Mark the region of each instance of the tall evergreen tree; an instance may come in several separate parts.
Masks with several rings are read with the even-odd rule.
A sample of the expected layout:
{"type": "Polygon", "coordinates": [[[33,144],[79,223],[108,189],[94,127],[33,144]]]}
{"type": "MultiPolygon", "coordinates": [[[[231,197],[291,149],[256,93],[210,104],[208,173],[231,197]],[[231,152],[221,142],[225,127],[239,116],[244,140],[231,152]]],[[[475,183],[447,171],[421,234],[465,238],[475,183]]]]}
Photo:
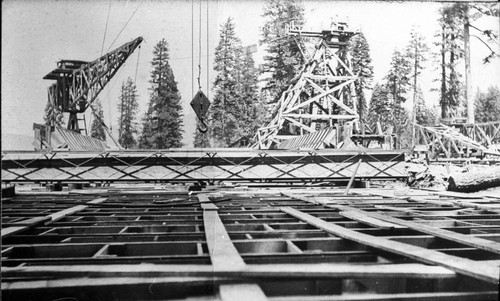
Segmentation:
{"type": "Polygon", "coordinates": [[[361,121],[366,122],[367,112],[367,103],[364,90],[371,89],[371,86],[373,78],[373,70],[372,61],[370,55],[370,49],[367,41],[362,32],[361,32],[350,39],[348,48],[352,57],[352,71],[358,76],[358,80],[355,81],[354,87],[356,98],[356,107],[361,121]]]}
{"type": "Polygon", "coordinates": [[[95,100],[92,105],[92,110],[91,110],[94,118],[93,119],[91,123],[91,137],[96,138],[102,140],[106,140],[105,130],[103,125],[104,115],[102,105],[99,99],[95,99],[95,100]]]}
{"type": "Polygon", "coordinates": [[[153,53],[151,77],[150,98],[148,109],[143,119],[143,129],[142,134],[139,140],[139,147],[144,148],[177,148],[182,146],[182,110],[181,99],[175,78],[172,70],[169,64],[169,50],[167,41],[163,38],[154,48],[153,53]]]}
{"type": "Polygon", "coordinates": [[[441,40],[438,44],[440,47],[441,86],[440,92],[441,118],[447,118],[459,115],[461,110],[461,96],[463,92],[463,85],[461,81],[461,75],[457,68],[464,53],[462,41],[463,41],[463,20],[467,4],[456,3],[449,5],[444,5],[440,10],[440,15],[439,22],[441,29],[440,36],[441,40]]]}
{"type": "Polygon", "coordinates": [[[436,116],[434,111],[432,109],[428,108],[425,102],[422,91],[420,87],[418,87],[416,93],[414,97],[415,101],[414,110],[414,118],[416,119],[411,122],[415,122],[420,125],[433,125],[436,116]]]}
{"type": "Polygon", "coordinates": [[[201,133],[195,133],[195,147],[201,147],[205,146],[227,147],[240,138],[252,136],[258,127],[262,125],[265,109],[258,91],[258,72],[251,54],[242,47],[240,39],[235,35],[235,25],[232,19],[228,18],[226,22],[221,26],[218,45],[215,50],[214,68],[216,75],[213,87],[213,100],[208,112],[208,139],[201,133]]]}
{"type": "Polygon", "coordinates": [[[286,35],[285,26],[294,21],[295,25],[304,25],[303,7],[299,2],[294,0],[268,0],[267,4],[264,9],[263,17],[265,18],[265,22],[262,28],[262,38],[259,43],[266,45],[267,54],[264,58],[264,63],[262,66],[262,72],[269,75],[264,88],[269,90],[270,102],[274,103],[278,101],[282,94],[288,87],[303,63],[302,55],[293,38],[286,35]]]}
{"type": "Polygon", "coordinates": [[[411,67],[411,63],[407,53],[403,53],[396,49],[393,54],[390,69],[386,77],[386,86],[392,97],[390,116],[391,123],[394,129],[394,133],[397,137],[397,147],[408,146],[411,139],[411,135],[409,129],[410,124],[409,115],[406,110],[402,107],[402,103],[406,101],[407,97],[407,93],[410,87],[411,67]]]}
{"type": "Polygon", "coordinates": [[[258,70],[256,67],[251,53],[247,52],[242,54],[241,70],[240,75],[240,79],[238,82],[239,102],[240,106],[241,118],[239,123],[241,135],[246,136],[252,136],[263,123],[265,116],[265,105],[260,96],[258,90],[258,70]]]}
{"type": "Polygon", "coordinates": [[[413,29],[410,34],[411,38],[406,50],[408,56],[411,63],[411,86],[413,93],[413,103],[412,118],[412,122],[415,122],[417,118],[417,108],[419,99],[417,98],[423,96],[419,94],[419,80],[418,80],[422,70],[424,69],[424,63],[427,59],[427,55],[429,51],[429,49],[422,35],[413,29]]]}
{"type": "Polygon", "coordinates": [[[498,87],[494,86],[490,86],[486,93],[479,91],[477,93],[475,101],[475,118],[476,122],[500,121],[500,91],[498,87]]]}
{"type": "Polygon", "coordinates": [[[408,112],[401,106],[401,102],[395,101],[393,97],[393,91],[386,85],[382,85],[376,84],[373,91],[368,114],[368,122],[373,126],[376,122],[380,122],[383,131],[387,132],[390,129],[392,129],[392,133],[396,135],[397,139],[396,147],[401,148],[410,146],[411,135],[409,117],[408,112]]]}
{"type": "Polygon", "coordinates": [[[482,29],[476,26],[474,22],[483,16],[491,16],[498,17],[500,11],[497,4],[489,3],[466,3],[461,2],[450,4],[444,4],[439,11],[440,15],[438,20],[440,25],[440,42],[436,45],[440,47],[440,69],[441,74],[440,79],[441,84],[440,93],[441,117],[447,118],[461,115],[464,110],[464,105],[463,101],[466,88],[462,82],[461,72],[458,71],[464,57],[464,40],[465,42],[464,32],[468,33],[470,29],[480,33],[480,36],[474,35],[477,38],[489,49],[490,54],[483,59],[484,63],[487,63],[498,57],[498,53],[494,49],[494,42],[498,37],[494,30],[488,29],[482,29]]]}
{"type": "Polygon", "coordinates": [[[120,113],[118,120],[119,143],[124,147],[128,149],[136,147],[136,140],[134,136],[137,132],[137,128],[136,115],[138,107],[136,86],[130,77],[128,77],[127,81],[122,83],[121,90],[120,101],[118,105],[118,109],[120,113]]]}
{"type": "Polygon", "coordinates": [[[392,96],[388,91],[386,86],[377,83],[374,87],[370,102],[367,119],[368,123],[373,127],[378,122],[380,122],[382,128],[385,132],[391,124],[391,110],[392,96]]]}
{"type": "Polygon", "coordinates": [[[235,32],[235,25],[231,18],[229,18],[221,27],[219,35],[219,42],[215,50],[214,69],[216,72],[216,76],[213,87],[214,94],[212,104],[209,110],[208,117],[210,123],[209,130],[212,146],[219,147],[227,147],[236,137],[240,137],[239,129],[240,109],[238,90],[240,77],[240,59],[242,51],[241,43],[235,32]]]}
{"type": "Polygon", "coordinates": [[[411,64],[408,55],[396,49],[393,53],[390,65],[390,69],[386,77],[386,86],[393,99],[395,103],[400,104],[406,101],[406,94],[408,91],[410,84],[411,68],[411,64]]]}

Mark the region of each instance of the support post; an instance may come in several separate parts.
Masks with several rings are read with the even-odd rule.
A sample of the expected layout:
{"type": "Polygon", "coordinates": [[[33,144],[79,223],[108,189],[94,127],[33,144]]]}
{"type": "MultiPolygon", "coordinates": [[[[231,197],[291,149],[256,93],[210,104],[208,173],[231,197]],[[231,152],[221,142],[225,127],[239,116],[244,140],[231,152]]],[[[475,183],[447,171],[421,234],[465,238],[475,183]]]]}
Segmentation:
{"type": "Polygon", "coordinates": [[[360,165],[361,165],[362,159],[359,159],[359,160],[354,171],[346,188],[344,195],[348,195],[350,189],[353,183],[358,170],[360,165]]]}

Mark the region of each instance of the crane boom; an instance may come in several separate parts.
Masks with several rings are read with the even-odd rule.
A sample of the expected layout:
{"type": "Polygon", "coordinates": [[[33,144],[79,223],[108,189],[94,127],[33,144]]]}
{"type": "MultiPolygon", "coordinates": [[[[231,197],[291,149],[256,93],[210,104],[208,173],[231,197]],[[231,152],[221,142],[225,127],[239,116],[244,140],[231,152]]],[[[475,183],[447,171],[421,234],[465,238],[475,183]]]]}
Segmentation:
{"type": "Polygon", "coordinates": [[[69,118],[67,128],[78,133],[81,131],[78,122],[77,113],[83,113],[89,107],[127,59],[140,44],[144,40],[141,36],[125,44],[91,62],[72,60],[62,60],[57,63],[57,67],[42,79],[57,80],[48,89],[48,101],[56,108],[60,111],[69,113],[69,118]]]}

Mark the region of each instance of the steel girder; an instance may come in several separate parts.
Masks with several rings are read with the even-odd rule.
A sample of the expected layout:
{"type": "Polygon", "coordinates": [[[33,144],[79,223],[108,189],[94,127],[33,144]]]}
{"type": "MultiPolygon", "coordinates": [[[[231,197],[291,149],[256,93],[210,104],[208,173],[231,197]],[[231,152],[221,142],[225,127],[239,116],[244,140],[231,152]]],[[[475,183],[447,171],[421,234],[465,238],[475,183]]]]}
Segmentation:
{"type": "Polygon", "coordinates": [[[358,161],[363,160],[355,176],[359,179],[397,179],[406,177],[404,166],[404,153],[399,151],[369,150],[312,150],[306,151],[211,149],[193,150],[114,151],[102,152],[2,152],[2,182],[68,182],[77,181],[100,182],[131,181],[148,182],[207,182],[211,183],[219,181],[260,182],[302,182],[349,179],[353,174],[358,161]]]}

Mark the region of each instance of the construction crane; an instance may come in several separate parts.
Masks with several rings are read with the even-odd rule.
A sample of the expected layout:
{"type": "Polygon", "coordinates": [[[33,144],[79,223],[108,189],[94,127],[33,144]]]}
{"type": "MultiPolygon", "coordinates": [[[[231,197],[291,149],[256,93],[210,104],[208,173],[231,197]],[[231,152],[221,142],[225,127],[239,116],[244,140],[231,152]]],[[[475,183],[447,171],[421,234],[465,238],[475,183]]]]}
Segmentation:
{"type": "Polygon", "coordinates": [[[78,115],[84,113],[93,102],[115,74],[143,40],[141,36],[132,41],[124,44],[112,51],[91,62],[80,61],[76,60],[62,60],[57,63],[57,68],[52,71],[43,78],[44,79],[57,81],[48,88],[48,100],[52,107],[61,112],[70,114],[67,124],[67,129],[80,134],[84,131],[86,132],[86,125],[80,126],[78,115]]]}

